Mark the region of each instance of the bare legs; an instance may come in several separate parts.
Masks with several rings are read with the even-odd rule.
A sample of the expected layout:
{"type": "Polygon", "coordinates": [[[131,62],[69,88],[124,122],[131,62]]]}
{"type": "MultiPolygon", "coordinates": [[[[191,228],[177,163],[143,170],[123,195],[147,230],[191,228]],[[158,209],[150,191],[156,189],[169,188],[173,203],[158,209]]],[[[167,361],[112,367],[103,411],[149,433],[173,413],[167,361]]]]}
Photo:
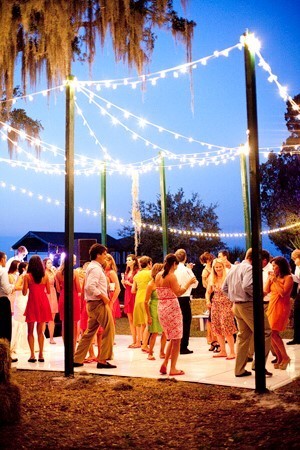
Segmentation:
{"type": "MultiPolygon", "coordinates": [[[[75,322],[73,322],[73,352],[75,352],[76,345],[77,341],[78,327],[77,321],[75,322]]],[[[62,337],[64,341],[64,321],[62,321],[62,337]]]]}
{"type": "Polygon", "coordinates": [[[127,313],[127,315],[129,323],[131,333],[133,341],[132,346],[140,346],[140,342],[137,341],[137,337],[136,328],[133,324],[133,314],[131,313],[127,313]]]}
{"type": "Polygon", "coordinates": [[[278,331],[274,330],[272,330],[272,347],[275,353],[277,360],[277,364],[279,365],[283,363],[287,363],[291,360],[287,354],[284,344],[280,335],[278,331]]]}
{"type": "Polygon", "coordinates": [[[54,321],[55,315],[53,312],[52,315],[53,320],[48,322],[48,327],[50,339],[50,343],[53,344],[57,343],[54,340],[54,333],[55,325],[54,321]]]}
{"type": "MultiPolygon", "coordinates": [[[[45,323],[46,322],[39,322],[41,323],[37,323],[37,333],[39,349],[39,359],[43,359],[44,336],[45,323]]],[[[34,337],[33,333],[34,329],[34,322],[30,322],[26,325],[28,325],[28,337],[27,335],[30,352],[30,359],[35,359],[34,348],[34,337]]]]}
{"type": "Polygon", "coordinates": [[[171,359],[170,375],[179,375],[184,374],[184,372],[180,370],[176,369],[176,364],[178,359],[180,348],[180,343],[181,339],[171,339],[167,347],[166,354],[164,361],[161,367],[160,371],[163,375],[167,373],[167,367],[169,359],[170,357],[171,359]]]}
{"type": "Polygon", "coordinates": [[[234,339],[233,335],[228,335],[225,337],[224,336],[217,334],[217,339],[220,346],[220,352],[212,356],[215,357],[225,357],[227,356],[225,344],[225,338],[229,346],[229,353],[228,358],[232,359],[235,358],[234,343],[234,339]]]}

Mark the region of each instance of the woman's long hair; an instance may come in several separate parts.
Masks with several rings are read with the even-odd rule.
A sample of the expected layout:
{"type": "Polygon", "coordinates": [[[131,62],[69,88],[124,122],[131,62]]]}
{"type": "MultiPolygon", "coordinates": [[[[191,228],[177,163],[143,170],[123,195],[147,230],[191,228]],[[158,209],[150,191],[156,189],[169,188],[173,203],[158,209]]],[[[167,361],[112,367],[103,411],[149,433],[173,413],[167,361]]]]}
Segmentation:
{"type": "Polygon", "coordinates": [[[164,278],[168,275],[170,270],[174,263],[179,264],[179,262],[175,254],[171,253],[165,257],[165,259],[163,269],[162,278],[164,278]]]}
{"type": "Polygon", "coordinates": [[[152,268],[151,273],[151,277],[152,275],[153,280],[155,280],[156,275],[162,270],[164,265],[162,264],[164,263],[155,263],[152,268]]]}
{"type": "Polygon", "coordinates": [[[221,264],[223,267],[223,274],[222,281],[224,281],[226,277],[226,269],[225,265],[222,260],[223,259],[217,258],[216,257],[213,261],[212,266],[212,271],[209,277],[209,281],[214,285],[216,283],[218,276],[217,278],[217,274],[215,270],[215,265],[217,264],[221,264]]]}
{"type": "MultiPolygon", "coordinates": [[[[138,272],[139,268],[138,258],[134,254],[131,254],[127,255],[127,257],[131,257],[131,258],[134,262],[134,264],[132,268],[133,274],[134,275],[138,272]]],[[[125,273],[128,274],[130,270],[130,267],[128,266],[127,265],[125,273]]]]}
{"type": "Polygon", "coordinates": [[[18,266],[20,263],[20,261],[18,260],[13,260],[10,265],[8,272],[8,274],[12,274],[16,272],[18,270],[18,266]]]}
{"type": "Polygon", "coordinates": [[[34,280],[37,284],[41,284],[42,279],[45,275],[45,271],[43,263],[39,255],[34,255],[30,258],[28,266],[27,273],[31,273],[32,276],[34,280]]]}
{"type": "Polygon", "coordinates": [[[280,277],[282,278],[285,276],[290,274],[291,272],[291,270],[288,261],[283,257],[279,256],[274,258],[271,260],[271,264],[273,262],[279,267],[280,277]]]}
{"type": "Polygon", "coordinates": [[[116,272],[117,274],[118,270],[118,269],[115,261],[112,255],[108,254],[107,255],[105,263],[104,261],[103,267],[104,269],[109,268],[107,269],[112,270],[116,272]]]}

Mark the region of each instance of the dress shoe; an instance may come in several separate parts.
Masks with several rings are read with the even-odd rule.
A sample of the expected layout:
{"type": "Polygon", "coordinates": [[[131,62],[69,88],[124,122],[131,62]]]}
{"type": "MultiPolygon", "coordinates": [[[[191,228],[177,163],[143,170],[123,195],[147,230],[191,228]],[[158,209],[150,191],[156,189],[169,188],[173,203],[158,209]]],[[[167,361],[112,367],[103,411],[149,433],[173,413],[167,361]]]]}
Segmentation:
{"type": "Polygon", "coordinates": [[[184,349],[180,350],[180,354],[192,354],[193,352],[193,351],[188,349],[187,347],[186,349],[184,349]]]}
{"type": "MultiPolygon", "coordinates": [[[[265,376],[268,377],[272,377],[273,375],[273,373],[269,372],[265,367],[265,376]]],[[[255,371],[255,368],[252,368],[253,371],[255,371]]]]}
{"type": "Polygon", "coordinates": [[[253,357],[248,357],[247,360],[247,362],[252,362],[253,361],[253,357]]]}
{"type": "Polygon", "coordinates": [[[100,363],[98,361],[97,366],[97,368],[100,369],[102,368],[107,369],[113,369],[117,367],[116,365],[113,365],[108,362],[104,363],[106,364],[100,363]]]}
{"type": "Polygon", "coordinates": [[[81,367],[85,364],[77,362],[73,362],[73,367],[81,367]]]}
{"type": "Polygon", "coordinates": [[[297,345],[298,344],[299,346],[300,342],[298,342],[293,339],[293,340],[290,341],[285,344],[290,345],[297,345]]]}
{"type": "Polygon", "coordinates": [[[18,358],[11,358],[11,363],[16,363],[18,360],[18,358]]]}
{"type": "Polygon", "coordinates": [[[35,363],[37,361],[36,358],[30,358],[28,361],[28,362],[33,363],[35,363]]]}
{"type": "Polygon", "coordinates": [[[241,374],[237,375],[234,376],[239,377],[244,377],[252,375],[252,372],[250,371],[244,370],[246,371],[241,374]]]}

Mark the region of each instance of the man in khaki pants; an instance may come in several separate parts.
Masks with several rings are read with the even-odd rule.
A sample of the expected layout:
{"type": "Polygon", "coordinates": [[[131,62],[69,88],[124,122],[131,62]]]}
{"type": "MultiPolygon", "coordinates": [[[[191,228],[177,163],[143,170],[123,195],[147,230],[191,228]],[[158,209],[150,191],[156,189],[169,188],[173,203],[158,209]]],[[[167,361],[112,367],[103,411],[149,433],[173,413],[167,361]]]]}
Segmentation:
{"type": "MultiPolygon", "coordinates": [[[[242,263],[235,266],[229,271],[223,284],[222,289],[228,297],[233,303],[233,311],[238,323],[237,348],[237,354],[235,368],[235,377],[241,377],[250,376],[253,372],[245,370],[248,359],[249,344],[250,344],[254,331],[253,300],[252,256],[252,250],[251,248],[246,251],[245,259],[242,263]]],[[[271,330],[265,313],[264,315],[265,329],[265,359],[266,361],[270,350],[271,340],[271,330]]],[[[273,375],[265,369],[265,375],[269,377],[273,375]]]]}
{"type": "Polygon", "coordinates": [[[85,279],[84,295],[87,303],[88,322],[87,329],[80,341],[77,349],[74,355],[74,367],[78,367],[83,366],[83,362],[96,332],[100,325],[104,330],[102,336],[102,343],[98,360],[97,368],[113,369],[117,366],[110,364],[107,360],[112,359],[113,355],[113,349],[115,330],[112,314],[109,305],[110,300],[107,294],[107,279],[104,273],[102,266],[106,259],[107,253],[107,248],[100,244],[93,244],[89,251],[91,262],[87,269],[85,279]]]}

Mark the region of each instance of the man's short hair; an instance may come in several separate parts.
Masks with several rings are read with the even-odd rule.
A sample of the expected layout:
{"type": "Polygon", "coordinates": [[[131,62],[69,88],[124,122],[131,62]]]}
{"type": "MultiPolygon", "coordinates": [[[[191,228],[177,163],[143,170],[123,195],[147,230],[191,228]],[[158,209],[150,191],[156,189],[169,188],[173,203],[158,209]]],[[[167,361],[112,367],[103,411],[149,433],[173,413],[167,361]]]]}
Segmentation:
{"type": "Polygon", "coordinates": [[[179,262],[184,262],[186,260],[187,256],[186,251],[183,249],[178,249],[175,253],[176,256],[179,262]]]}
{"type": "Polygon", "coordinates": [[[107,247],[104,246],[104,245],[96,243],[97,244],[94,244],[90,247],[89,252],[90,258],[91,260],[95,260],[96,259],[98,254],[100,254],[100,255],[107,251],[107,247]]]}
{"type": "Polygon", "coordinates": [[[262,258],[262,260],[266,259],[269,263],[270,259],[270,254],[267,250],[263,249],[261,254],[262,258]]]}
{"type": "Polygon", "coordinates": [[[252,260],[252,248],[249,248],[246,253],[245,258],[246,259],[252,260]]]}
{"type": "Polygon", "coordinates": [[[222,254],[225,258],[226,256],[228,260],[229,256],[229,252],[227,250],[223,249],[219,251],[219,254],[222,254]]]}
{"type": "Polygon", "coordinates": [[[148,256],[143,256],[139,258],[139,262],[140,266],[142,269],[146,268],[148,264],[152,262],[152,258],[151,258],[148,256]]]}
{"type": "Polygon", "coordinates": [[[25,257],[28,253],[28,251],[26,247],[24,246],[19,246],[17,250],[18,254],[25,253],[25,257]]]}

